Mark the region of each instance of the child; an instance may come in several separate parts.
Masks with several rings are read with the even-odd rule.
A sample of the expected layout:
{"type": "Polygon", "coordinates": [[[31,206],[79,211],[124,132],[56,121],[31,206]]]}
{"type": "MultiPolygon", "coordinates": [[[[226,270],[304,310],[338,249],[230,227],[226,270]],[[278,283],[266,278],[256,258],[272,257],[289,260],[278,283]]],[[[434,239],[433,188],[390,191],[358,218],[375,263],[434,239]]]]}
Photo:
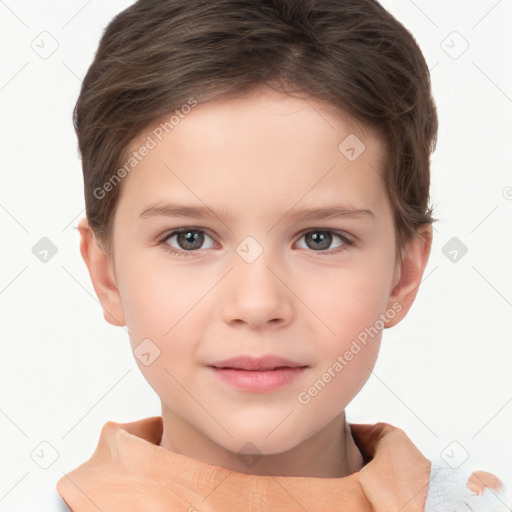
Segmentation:
{"type": "Polygon", "coordinates": [[[431,249],[433,217],[429,207],[430,157],[436,143],[437,119],[426,63],[411,34],[374,0],[140,0],[114,18],[105,32],[82,87],[74,118],[83,165],[87,217],[80,222],[81,251],[108,322],[128,328],[132,348],[140,369],[161,400],[162,415],[125,424],[106,423],[92,458],[60,479],[57,489],[72,511],[213,511],[228,510],[389,511],[498,510],[503,485],[495,476],[480,470],[467,477],[426,459],[400,428],[384,423],[348,424],[344,410],[366,382],[377,359],[383,329],[393,327],[405,317],[415,299],[431,249]]]}

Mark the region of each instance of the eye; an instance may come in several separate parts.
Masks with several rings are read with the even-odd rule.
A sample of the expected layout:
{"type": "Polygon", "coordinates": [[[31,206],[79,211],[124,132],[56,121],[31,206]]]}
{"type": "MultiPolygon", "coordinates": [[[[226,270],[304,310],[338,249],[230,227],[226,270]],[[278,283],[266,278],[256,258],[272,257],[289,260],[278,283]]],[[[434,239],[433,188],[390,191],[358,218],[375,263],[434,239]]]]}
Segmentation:
{"type": "Polygon", "coordinates": [[[306,249],[310,249],[317,252],[324,252],[328,254],[341,252],[355,243],[342,233],[336,231],[325,229],[313,229],[315,230],[310,230],[302,234],[301,239],[306,240],[306,249]],[[329,251],[325,251],[325,249],[329,249],[332,243],[334,238],[338,238],[343,243],[334,246],[335,250],[329,251]]]}
{"type": "Polygon", "coordinates": [[[202,247],[207,236],[211,241],[213,239],[202,230],[193,228],[180,228],[173,231],[164,237],[161,242],[165,249],[179,257],[185,257],[190,256],[189,252],[196,252],[202,248],[208,249],[213,247],[213,243],[212,243],[206,247],[202,247]],[[177,248],[173,243],[177,244],[177,248]]]}
{"type": "MultiPolygon", "coordinates": [[[[159,243],[163,248],[174,256],[180,258],[192,257],[202,249],[209,249],[214,247],[214,242],[211,236],[201,229],[190,227],[178,228],[163,236],[159,243]],[[204,246],[205,241],[205,237],[210,239],[210,243],[204,246]]],[[[312,229],[302,233],[300,240],[304,239],[306,242],[306,247],[300,247],[327,255],[340,253],[350,247],[355,245],[355,242],[349,238],[343,233],[328,229],[312,229]],[[341,242],[331,248],[333,241],[337,238],[341,242]]]]}

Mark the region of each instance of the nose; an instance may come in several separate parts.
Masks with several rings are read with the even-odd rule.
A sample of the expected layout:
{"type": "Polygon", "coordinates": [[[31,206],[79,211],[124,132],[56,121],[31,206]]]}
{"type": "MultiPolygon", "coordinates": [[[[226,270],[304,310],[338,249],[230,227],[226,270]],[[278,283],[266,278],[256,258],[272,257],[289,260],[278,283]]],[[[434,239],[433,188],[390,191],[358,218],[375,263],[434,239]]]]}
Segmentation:
{"type": "Polygon", "coordinates": [[[292,321],[293,311],[291,284],[286,282],[287,279],[281,276],[275,261],[271,262],[265,251],[255,261],[249,262],[235,254],[234,267],[227,277],[222,295],[223,305],[222,312],[224,321],[234,326],[243,325],[255,329],[260,329],[270,325],[280,329],[292,321]]]}

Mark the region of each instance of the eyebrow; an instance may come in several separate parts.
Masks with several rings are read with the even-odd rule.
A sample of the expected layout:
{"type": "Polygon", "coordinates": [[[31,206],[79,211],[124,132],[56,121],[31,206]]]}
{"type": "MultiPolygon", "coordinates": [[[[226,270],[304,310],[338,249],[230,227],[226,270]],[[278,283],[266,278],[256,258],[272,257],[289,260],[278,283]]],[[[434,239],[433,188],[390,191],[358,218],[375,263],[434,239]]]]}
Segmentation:
{"type": "MultiPolygon", "coordinates": [[[[324,220],[336,218],[349,218],[347,219],[369,218],[376,220],[375,214],[370,209],[353,209],[335,205],[319,208],[307,208],[292,210],[282,215],[281,219],[285,217],[290,220],[306,220],[311,221],[324,220]]],[[[208,219],[216,217],[225,221],[227,216],[224,210],[217,213],[205,206],[192,206],[170,203],[168,204],[157,204],[150,206],[140,213],[139,217],[145,219],[160,216],[185,218],[208,219]]]]}

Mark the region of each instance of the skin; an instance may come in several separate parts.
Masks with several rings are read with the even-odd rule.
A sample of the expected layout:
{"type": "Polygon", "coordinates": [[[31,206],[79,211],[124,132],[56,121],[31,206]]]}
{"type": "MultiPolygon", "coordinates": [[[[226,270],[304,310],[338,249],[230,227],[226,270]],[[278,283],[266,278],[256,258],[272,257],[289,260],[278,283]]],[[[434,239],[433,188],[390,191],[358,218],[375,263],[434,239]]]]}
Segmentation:
{"type": "MultiPolygon", "coordinates": [[[[160,446],[206,463],[249,474],[324,477],[342,477],[360,470],[364,461],[347,427],[344,410],[369,378],[379,353],[382,328],[308,404],[298,402],[297,394],[310,388],[349,347],[358,334],[385,314],[385,329],[402,321],[414,301],[429,255],[432,236],[431,226],[424,226],[403,251],[404,265],[397,263],[392,210],[379,172],[384,150],[378,139],[327,104],[313,98],[296,98],[262,87],[245,97],[217,99],[197,106],[126,176],[114,218],[110,257],[101,250],[85,218],[80,223],[81,251],[108,322],[128,327],[132,350],[148,337],[161,353],[148,367],[136,359],[142,373],[161,399],[164,431],[160,446]],[[260,356],[272,353],[309,366],[294,382],[266,394],[240,391],[219,380],[205,365],[219,360],[244,355],[260,356]],[[374,215],[311,221],[292,219],[290,214],[302,208],[325,207],[327,203],[372,211],[374,215]],[[163,215],[140,218],[140,213],[152,206],[172,202],[209,208],[218,215],[207,219],[170,217],[163,215]],[[162,243],[162,237],[181,226],[203,230],[205,240],[192,248],[183,237],[175,236],[162,243]],[[248,264],[235,250],[248,235],[254,238],[264,251],[256,260],[248,264]],[[365,151],[352,162],[337,147],[351,133],[365,143],[365,151]],[[348,245],[335,234],[318,249],[311,237],[311,231],[339,230],[355,243],[348,245]],[[239,453],[256,453],[262,457],[250,467],[240,460],[239,453]],[[166,245],[189,255],[181,259],[165,250],[166,245]],[[386,313],[394,305],[402,308],[390,319],[386,313]],[[242,447],[251,442],[258,450],[242,447]]],[[[138,148],[161,120],[157,121],[133,141],[132,149],[138,148]]]]}

